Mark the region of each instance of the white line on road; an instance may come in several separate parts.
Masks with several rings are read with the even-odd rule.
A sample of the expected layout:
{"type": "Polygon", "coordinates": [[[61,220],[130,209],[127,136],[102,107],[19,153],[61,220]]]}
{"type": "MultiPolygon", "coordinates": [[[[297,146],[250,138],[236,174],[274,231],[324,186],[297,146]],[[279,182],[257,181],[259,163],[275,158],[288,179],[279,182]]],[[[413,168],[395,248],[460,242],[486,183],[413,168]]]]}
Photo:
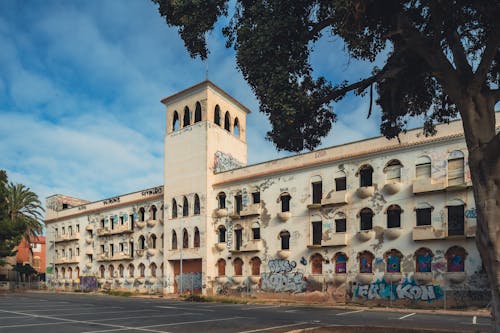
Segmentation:
{"type": "Polygon", "coordinates": [[[213,312],[216,310],[210,309],[203,309],[195,307],[191,308],[178,307],[174,306],[154,306],[157,308],[175,309],[183,310],[196,311],[200,311],[213,312]]]}
{"type": "Polygon", "coordinates": [[[473,316],[472,322],[475,326],[477,323],[477,316],[473,316]]]}
{"type": "Polygon", "coordinates": [[[277,308],[281,306],[279,305],[274,305],[272,306],[260,306],[248,308],[245,310],[255,310],[262,309],[277,308]]]}
{"type": "Polygon", "coordinates": [[[335,314],[338,316],[351,314],[356,313],[363,312],[366,310],[355,310],[357,311],[352,311],[335,314]]]}
{"type": "Polygon", "coordinates": [[[401,320],[407,318],[416,314],[417,313],[412,313],[405,315],[397,319],[401,320]]]}
{"type": "Polygon", "coordinates": [[[308,323],[306,322],[300,322],[298,323],[278,326],[270,327],[259,329],[244,331],[237,332],[240,333],[246,333],[259,332],[273,330],[281,328],[297,326],[302,325],[308,323]]]}

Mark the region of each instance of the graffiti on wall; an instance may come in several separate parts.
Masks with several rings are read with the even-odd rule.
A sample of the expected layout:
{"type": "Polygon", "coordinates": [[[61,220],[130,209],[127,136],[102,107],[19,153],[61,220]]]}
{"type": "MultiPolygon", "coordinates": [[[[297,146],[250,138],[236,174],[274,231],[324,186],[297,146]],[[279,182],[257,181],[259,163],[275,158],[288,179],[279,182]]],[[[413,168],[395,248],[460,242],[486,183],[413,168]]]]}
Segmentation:
{"type": "Polygon", "coordinates": [[[279,259],[273,259],[275,260],[270,260],[268,264],[270,272],[261,274],[261,289],[274,292],[303,292],[306,288],[306,282],[302,273],[293,270],[297,267],[297,263],[294,261],[279,259]]]}
{"type": "Polygon", "coordinates": [[[477,218],[477,216],[476,209],[474,208],[470,208],[472,209],[465,210],[465,213],[464,214],[466,218],[475,218],[473,219],[477,218]]]}
{"type": "Polygon", "coordinates": [[[231,220],[227,219],[226,222],[226,228],[227,232],[226,237],[226,244],[228,249],[232,249],[233,228],[233,225],[231,220]]]}
{"type": "Polygon", "coordinates": [[[374,283],[365,285],[360,284],[356,285],[353,294],[353,298],[367,298],[368,300],[379,299],[391,299],[395,300],[400,299],[406,299],[416,301],[431,301],[440,299],[443,295],[443,291],[439,285],[416,285],[411,283],[395,284],[392,285],[384,283],[374,283]]]}
{"type": "Polygon", "coordinates": [[[183,273],[182,276],[182,282],[181,280],[181,276],[180,274],[175,276],[175,280],[177,285],[177,287],[180,291],[181,285],[181,281],[182,283],[182,290],[185,291],[189,291],[198,290],[202,288],[202,273],[200,272],[193,272],[189,273],[183,273]]]}
{"type": "Polygon", "coordinates": [[[80,289],[83,291],[92,291],[97,290],[98,284],[97,278],[93,276],[81,276],[80,279],[80,289]]]}

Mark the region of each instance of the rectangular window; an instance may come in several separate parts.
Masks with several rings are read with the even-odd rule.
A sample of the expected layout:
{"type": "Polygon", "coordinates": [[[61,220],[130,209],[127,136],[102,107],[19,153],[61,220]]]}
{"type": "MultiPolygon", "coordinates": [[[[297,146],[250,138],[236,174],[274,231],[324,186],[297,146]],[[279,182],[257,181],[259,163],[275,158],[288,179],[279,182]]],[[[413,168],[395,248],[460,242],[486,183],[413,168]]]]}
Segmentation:
{"type": "Polygon", "coordinates": [[[120,216],[120,225],[124,225],[124,216],[120,216]]]}
{"type": "Polygon", "coordinates": [[[346,220],[345,218],[343,219],[336,219],[335,222],[335,229],[337,233],[346,232],[346,220]]]}
{"type": "Polygon", "coordinates": [[[313,199],[312,203],[315,204],[321,204],[322,194],[322,182],[314,182],[313,184],[312,182],[312,187],[313,199]]]}
{"type": "Polygon", "coordinates": [[[101,253],[104,254],[105,252],[105,245],[101,245],[100,248],[101,246],[101,253]]]}
{"type": "Polygon", "coordinates": [[[122,252],[124,251],[124,243],[119,243],[119,251],[122,252]]]}
{"type": "Polygon", "coordinates": [[[236,231],[235,229],[235,236],[236,240],[235,247],[236,250],[240,250],[242,243],[242,231],[241,229],[237,229],[236,231]]]}
{"type": "Polygon", "coordinates": [[[416,224],[418,226],[431,225],[431,214],[432,208],[422,208],[420,209],[416,209],[416,215],[417,219],[416,224]]]}
{"type": "Polygon", "coordinates": [[[129,217],[130,223],[129,221],[130,225],[130,230],[134,230],[134,214],[130,214],[129,217]]]}
{"type": "Polygon", "coordinates": [[[458,206],[449,206],[448,209],[448,235],[451,236],[455,235],[459,235],[463,236],[464,234],[464,207],[465,206],[462,205],[458,206]]]}
{"type": "Polygon", "coordinates": [[[76,224],[76,231],[77,233],[80,232],[80,228],[79,224],[76,224]]]}
{"type": "Polygon", "coordinates": [[[257,240],[260,239],[260,228],[252,228],[253,234],[253,239],[257,240]]]}
{"type": "Polygon", "coordinates": [[[79,256],[80,255],[80,251],[79,247],[77,247],[75,253],[76,256],[79,256]]]}
{"type": "Polygon", "coordinates": [[[360,218],[361,222],[360,229],[363,230],[371,230],[372,228],[372,219],[373,215],[370,213],[361,213],[360,218]]]}
{"type": "Polygon", "coordinates": [[[363,187],[373,186],[372,177],[372,172],[373,172],[371,168],[364,169],[360,170],[360,186],[363,187]]]}
{"type": "Polygon", "coordinates": [[[335,178],[335,185],[336,191],[342,191],[346,190],[346,177],[342,177],[340,178],[335,178]]]}
{"type": "Polygon", "coordinates": [[[459,185],[460,185],[464,183],[464,159],[462,158],[456,158],[458,159],[454,159],[448,160],[448,186],[459,185]]]}
{"type": "Polygon", "coordinates": [[[93,256],[91,254],[87,254],[87,258],[90,263],[92,263],[93,259],[93,256]]]}
{"type": "Polygon", "coordinates": [[[236,195],[235,198],[235,213],[238,214],[241,212],[242,208],[242,196],[240,195],[236,195]]]}
{"type": "Polygon", "coordinates": [[[289,212],[290,210],[290,199],[291,199],[290,195],[282,195],[281,198],[281,211],[284,212],[289,212]]]}
{"type": "Polygon", "coordinates": [[[401,222],[401,214],[400,210],[387,210],[387,227],[390,228],[400,228],[401,222]]]}
{"type": "Polygon", "coordinates": [[[260,192],[254,192],[253,194],[252,192],[253,203],[256,204],[260,203],[260,192]]]}
{"type": "Polygon", "coordinates": [[[312,245],[321,245],[322,233],[322,222],[320,221],[318,222],[312,222],[312,230],[313,234],[312,241],[313,242],[312,245]]]}
{"type": "Polygon", "coordinates": [[[110,244],[110,256],[114,256],[114,244],[110,244]]]}
{"type": "Polygon", "coordinates": [[[105,219],[101,219],[101,228],[104,228],[105,226],[105,219]]]}

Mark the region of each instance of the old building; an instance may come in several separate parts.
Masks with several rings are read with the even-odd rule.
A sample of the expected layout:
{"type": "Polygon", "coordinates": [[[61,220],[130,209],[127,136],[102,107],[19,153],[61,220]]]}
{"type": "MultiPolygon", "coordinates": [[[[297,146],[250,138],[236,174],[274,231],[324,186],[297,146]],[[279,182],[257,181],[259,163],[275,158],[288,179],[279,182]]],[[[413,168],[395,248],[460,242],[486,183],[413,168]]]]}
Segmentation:
{"type": "MultiPolygon", "coordinates": [[[[406,301],[434,305],[447,297],[450,305],[473,300],[486,302],[489,294],[479,255],[475,245],[476,216],[465,143],[460,121],[438,126],[438,135],[424,138],[419,130],[410,130],[397,141],[378,137],[253,165],[247,166],[246,116],[250,111],[210,81],[205,81],[162,100],[166,107],[165,162],[164,186],[90,203],[58,195],[47,198],[48,262],[54,266],[53,282],[58,286],[74,287],[79,274],[96,276],[102,286],[169,293],[200,292],[208,294],[251,293],[257,297],[303,297],[308,294],[326,301],[406,301]]],[[[496,119],[500,126],[500,116],[497,112],[496,119]]]]}

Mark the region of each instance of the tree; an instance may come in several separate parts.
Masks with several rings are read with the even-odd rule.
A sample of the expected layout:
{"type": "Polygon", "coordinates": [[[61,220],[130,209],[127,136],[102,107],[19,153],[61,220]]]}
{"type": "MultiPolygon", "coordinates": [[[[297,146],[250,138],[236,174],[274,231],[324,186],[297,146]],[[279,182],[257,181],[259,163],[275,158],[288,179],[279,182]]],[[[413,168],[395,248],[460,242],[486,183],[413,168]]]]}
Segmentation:
{"type": "Polygon", "coordinates": [[[168,25],[177,27],[192,57],[207,58],[206,33],[212,30],[218,18],[232,15],[227,26],[222,29],[229,47],[234,47],[238,66],[260,102],[260,111],[268,116],[273,129],[266,135],[278,148],[293,151],[315,148],[329,131],[336,117],[330,106],[350,92],[360,95],[369,92],[372,103],[375,89],[378,94],[376,102],[382,109],[381,132],[388,138],[393,138],[406,129],[407,117],[419,115],[425,117],[424,132],[428,135],[435,134],[435,124],[446,122],[460,114],[469,153],[469,165],[473,183],[478,225],[476,242],[491,284],[494,324],[495,331],[500,332],[500,253],[500,209],[499,205],[500,163],[500,134],[496,133],[494,107],[500,100],[500,19],[500,2],[496,0],[424,0],[420,1],[398,0],[379,1],[375,0],[292,0],[260,1],[238,0],[234,9],[229,11],[229,1],[222,0],[204,1],[179,1],[153,0],[159,7],[160,14],[165,17],[168,25]],[[314,77],[309,58],[315,44],[323,34],[332,34],[342,38],[351,57],[372,62],[378,54],[388,52],[383,68],[372,67],[371,75],[356,82],[333,83],[335,78],[314,77]]]}
{"type": "MultiPolygon", "coordinates": [[[[15,248],[20,242],[23,237],[29,242],[30,238],[38,235],[42,232],[43,226],[43,217],[42,215],[43,209],[37,195],[28,188],[22,184],[7,183],[7,176],[4,170],[0,170],[0,259],[16,254],[15,248]]],[[[5,263],[3,259],[0,264],[5,263]]]]}

